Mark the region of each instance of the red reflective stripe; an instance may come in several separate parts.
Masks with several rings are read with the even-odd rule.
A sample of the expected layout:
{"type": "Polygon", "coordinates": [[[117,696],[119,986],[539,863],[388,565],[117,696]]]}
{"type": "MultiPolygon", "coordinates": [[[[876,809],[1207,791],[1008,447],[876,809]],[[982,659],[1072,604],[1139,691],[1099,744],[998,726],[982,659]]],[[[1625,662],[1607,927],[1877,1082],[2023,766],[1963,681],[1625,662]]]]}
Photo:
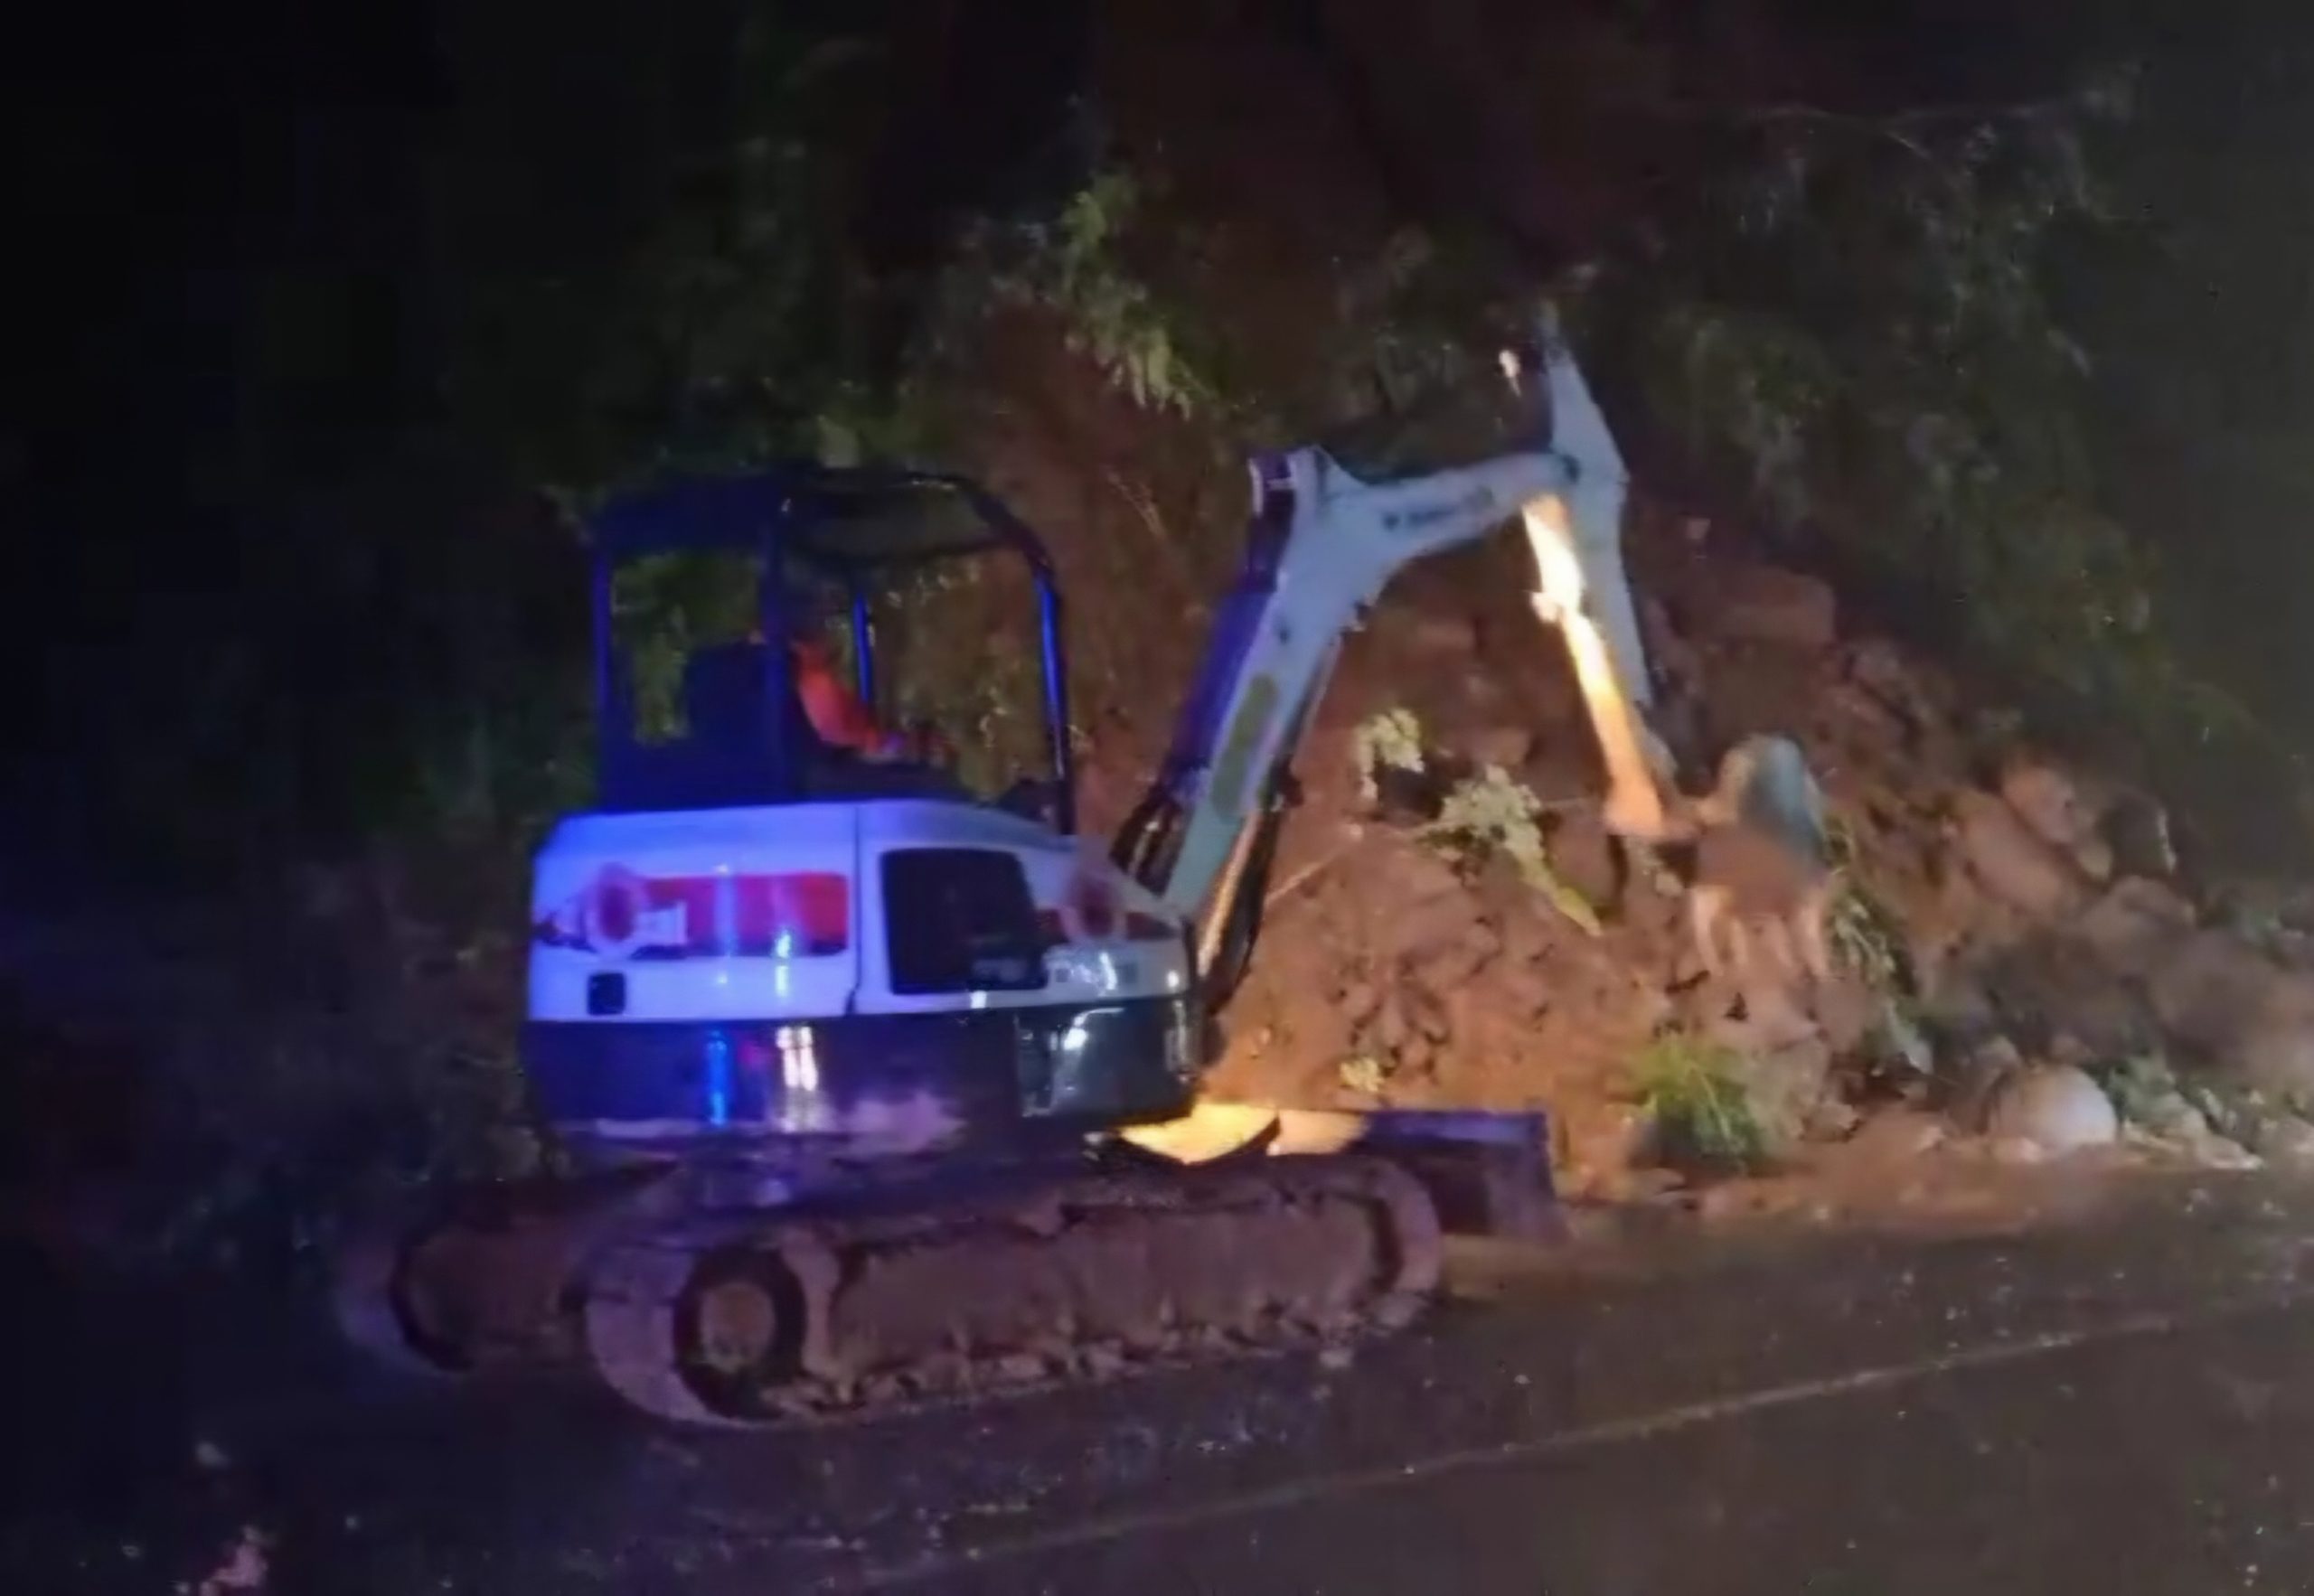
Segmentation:
{"type": "Polygon", "coordinates": [[[579,912],[551,915],[536,928],[541,942],[652,957],[739,955],[806,957],[839,954],[849,948],[849,878],[841,873],[821,871],[645,878],[623,867],[607,867],[575,901],[579,912]],[[680,933],[673,931],[668,920],[679,910],[680,933]],[[723,906],[727,890],[731,902],[728,923],[723,906]]]}
{"type": "MultiPolygon", "coordinates": [[[[808,872],[762,878],[745,878],[741,880],[760,883],[767,913],[757,932],[767,931],[771,950],[776,951],[782,933],[793,938],[792,955],[842,952],[849,944],[849,880],[842,875],[827,872],[808,872]]],[[[741,934],[744,942],[748,928],[743,916],[741,934]]]]}

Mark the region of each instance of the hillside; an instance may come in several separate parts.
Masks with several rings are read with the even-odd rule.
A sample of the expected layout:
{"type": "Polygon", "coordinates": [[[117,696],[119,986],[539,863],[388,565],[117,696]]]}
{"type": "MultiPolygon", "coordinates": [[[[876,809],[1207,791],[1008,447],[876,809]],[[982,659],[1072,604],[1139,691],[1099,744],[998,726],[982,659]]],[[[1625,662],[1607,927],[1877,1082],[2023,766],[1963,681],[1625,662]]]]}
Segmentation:
{"type": "MultiPolygon", "coordinates": [[[[189,272],[220,295],[185,320],[172,384],[117,358],[113,324],[51,317],[63,380],[23,449],[60,564],[6,588],[35,681],[10,791],[4,959],[24,1224],[163,1247],[256,1227],[290,1254],[374,1183],[535,1167],[513,1055],[524,856],[548,816],[584,801],[589,761],[578,510],[607,485],[657,468],[804,454],[913,456],[978,474],[1050,539],[1069,595],[1087,827],[1103,832],[1147,781],[1239,544],[1247,450],[1323,439],[1362,467],[1490,448],[1491,343],[1553,297],[1617,427],[1649,506],[1628,530],[1668,692],[1664,729],[1702,775],[1732,736],[1766,727],[1801,737],[1852,841],[1856,944],[1881,990],[1765,1029],[1683,965],[1675,897],[1609,870],[1586,734],[1553,642],[1526,622],[1515,549],[1481,550],[1409,576],[1352,648],[1310,747],[1264,961],[1233,1016],[1222,1088],[1293,1099],[1550,1103],[1576,1184],[1621,1179],[1630,1093],[1696,1062],[1774,1054],[1807,1126],[1828,1070],[1848,1099],[1941,1102],[2005,1035],[2023,1060],[2126,1066],[2138,1114],[2184,1123],[2151,1061],[2294,1092],[2295,932],[2212,873],[2303,850],[2288,759],[2176,655],[2144,544],[2177,515],[2124,521],[2098,471],[2084,369],[2051,280],[2114,211],[2092,171],[2129,124],[2103,34],[1904,9],[1884,38],[1794,4],[1713,8],[1248,4],[826,8],[784,29],[616,5],[579,22],[503,0],[447,27],[372,117],[324,61],[313,78],[146,142],[187,169],[300,129],[310,182],[235,191],[228,223],[172,211],[117,259],[157,306],[189,272]],[[1404,708],[1438,755],[1496,765],[1537,798],[1550,868],[1600,913],[1601,934],[1580,933],[1502,867],[1359,809],[1355,728],[1404,708]],[[2162,804],[2020,751],[2014,706],[2035,733],[2171,800],[2178,849],[2097,850],[2063,793],[2128,833],[2162,804]],[[1866,1067],[1857,1015],[1894,1002],[1934,1057],[1931,1081],[1866,1067]],[[258,265],[212,272],[222,238],[258,265]]],[[[1020,749],[1026,641],[1001,583],[900,637],[908,701],[976,754],[1020,749]]],[[[2215,1101],[2195,1112],[2262,1144],[2254,1115],[2215,1101]]],[[[89,186],[63,162],[52,198],[89,186]]]]}

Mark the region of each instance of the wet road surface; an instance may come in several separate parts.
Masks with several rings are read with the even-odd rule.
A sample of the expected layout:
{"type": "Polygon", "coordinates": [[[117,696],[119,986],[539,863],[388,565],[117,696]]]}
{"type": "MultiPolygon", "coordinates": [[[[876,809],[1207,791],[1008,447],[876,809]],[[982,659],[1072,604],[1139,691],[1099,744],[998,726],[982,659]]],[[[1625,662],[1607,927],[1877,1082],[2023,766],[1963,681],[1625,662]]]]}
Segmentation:
{"type": "Polygon", "coordinates": [[[163,1479],[60,1469],[0,1546],[45,1590],[168,1590],[191,1547],[212,1565],[239,1523],[268,1535],[271,1591],[776,1593],[822,1589],[1021,1591],[1874,1592],[2314,1591],[2314,1197],[2240,1179],[2148,1192],[2093,1219],[2007,1237],[1803,1236],[1546,1258],[1490,1253],[1465,1261],[1463,1295],[1419,1329],[1331,1368],[1308,1357],[1129,1381],[1100,1390],[776,1436],[672,1431],[569,1385],[426,1389],[346,1378],[330,1359],[278,1372],[275,1394],[199,1402],[163,1479]]]}

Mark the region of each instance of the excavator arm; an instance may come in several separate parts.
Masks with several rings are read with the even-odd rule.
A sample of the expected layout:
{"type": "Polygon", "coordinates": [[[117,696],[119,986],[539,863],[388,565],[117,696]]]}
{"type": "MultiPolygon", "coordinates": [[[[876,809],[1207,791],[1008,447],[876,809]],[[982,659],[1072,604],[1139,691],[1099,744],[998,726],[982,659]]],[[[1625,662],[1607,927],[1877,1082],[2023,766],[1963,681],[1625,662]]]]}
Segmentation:
{"type": "Polygon", "coordinates": [[[1222,1002],[1238,981],[1257,931],[1264,878],[1291,791],[1289,764],[1349,632],[1397,572],[1416,560],[1474,541],[1517,517],[1535,556],[1534,613],[1565,635],[1611,780],[1605,810],[1611,828],[1634,839],[1660,840],[1680,827],[1669,756],[1646,721],[1652,691],[1619,543],[1626,472],[1604,420],[1572,359],[1556,350],[1540,357],[1538,374],[1551,431],[1547,446],[1416,478],[1363,483],[1315,446],[1260,457],[1253,464],[1254,511],[1246,566],[1218,613],[1207,656],[1157,781],[1118,837],[1117,861],[1198,928],[1199,968],[1211,1002],[1222,1002]]]}

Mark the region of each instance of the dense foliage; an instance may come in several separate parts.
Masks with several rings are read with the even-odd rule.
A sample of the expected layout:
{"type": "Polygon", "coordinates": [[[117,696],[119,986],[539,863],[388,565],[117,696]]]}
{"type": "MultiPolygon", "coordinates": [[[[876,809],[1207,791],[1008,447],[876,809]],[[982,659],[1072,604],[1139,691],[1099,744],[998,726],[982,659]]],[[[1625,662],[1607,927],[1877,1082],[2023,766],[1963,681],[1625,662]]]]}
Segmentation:
{"type": "MultiPolygon", "coordinates": [[[[183,188],[194,200],[81,236],[144,308],[42,329],[64,380],[6,455],[55,557],[39,580],[11,584],[11,633],[50,690],[27,716],[26,790],[105,835],[239,861],[398,826],[504,835],[570,800],[586,779],[577,512],[606,485],[671,464],[945,451],[1002,373],[991,328],[1047,327],[1152,418],[1204,434],[1218,471],[1247,443],[1330,437],[1378,467],[1471,440],[1466,418],[1421,435],[1425,395],[1483,388],[1493,341],[1556,296],[1651,474],[1813,542],[2020,689],[2171,739],[2245,721],[2209,678],[2303,739],[2283,679],[2305,645],[2280,616],[2236,625],[2245,597],[2306,557],[2271,531],[2304,510],[2305,242],[2272,219],[2303,211],[2303,49],[2226,24],[2184,51],[2155,32],[2080,28],[1987,96],[1937,25],[1933,70],[1791,4],[1703,23],[1619,5],[1472,28],[1460,7],[1410,33],[1350,2],[1196,14],[1218,80],[1239,51],[1284,108],[1235,127],[1212,113],[1198,75],[1137,66],[1141,11],[1117,7],[1097,66],[1081,7],[1024,5],[1001,25],[956,7],[487,4],[445,10],[431,34],[356,42],[289,85],[250,78],[254,23],[218,27],[195,59],[213,74],[154,72],[136,111],[174,129],[165,143],[105,131],[56,144],[40,174],[61,214],[89,191],[183,188]],[[1213,176],[1321,111],[1357,135],[1294,172],[1324,202],[1284,227],[1213,176]],[[2144,61],[2136,102],[2109,61],[2144,61]]],[[[1181,536],[1228,533],[1169,512],[1181,536]]],[[[1980,17],[1989,58],[2010,42],[1980,17]]]]}

